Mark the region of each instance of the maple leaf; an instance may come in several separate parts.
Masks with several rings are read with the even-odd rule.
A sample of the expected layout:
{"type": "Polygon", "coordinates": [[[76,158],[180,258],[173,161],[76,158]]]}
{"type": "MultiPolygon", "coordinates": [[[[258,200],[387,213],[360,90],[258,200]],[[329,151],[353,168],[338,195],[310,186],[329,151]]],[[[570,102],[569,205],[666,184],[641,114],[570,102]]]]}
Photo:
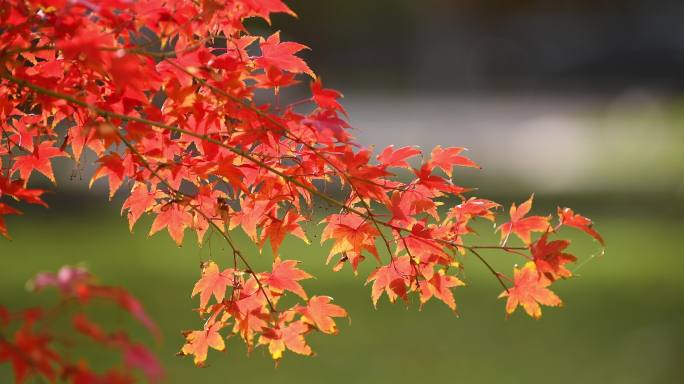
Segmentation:
{"type": "Polygon", "coordinates": [[[593,222],[589,219],[583,216],[574,213],[572,209],[568,208],[562,208],[558,207],[558,214],[560,222],[560,225],[570,226],[581,230],[588,234],[598,241],[602,246],[605,246],[605,243],[602,237],[598,232],[593,229],[593,222]]]}
{"type": "Polygon", "coordinates": [[[240,168],[233,164],[234,155],[229,157],[221,157],[218,161],[218,168],[214,172],[216,175],[224,177],[232,186],[236,187],[241,190],[247,194],[249,194],[249,190],[242,180],[244,175],[240,168]]]}
{"type": "Polygon", "coordinates": [[[156,193],[155,191],[148,191],[147,185],[143,183],[136,183],[132,189],[131,193],[122,206],[121,212],[128,210],[129,229],[132,233],[135,224],[139,219],[143,213],[151,211],[156,201],[155,197],[156,193]]]}
{"type": "Polygon", "coordinates": [[[548,234],[545,234],[531,245],[530,249],[538,271],[546,275],[551,280],[555,280],[559,278],[566,278],[572,276],[572,273],[563,265],[573,262],[577,260],[575,256],[563,252],[571,243],[566,240],[555,240],[547,243],[548,234]]]}
{"type": "Polygon", "coordinates": [[[34,330],[34,323],[42,316],[42,311],[31,310],[25,313],[24,322],[19,330],[16,331],[13,338],[13,344],[8,341],[0,340],[0,362],[9,361],[12,365],[16,383],[24,383],[29,376],[35,374],[40,374],[47,378],[50,382],[55,382],[57,378],[57,368],[61,360],[59,355],[50,347],[51,338],[48,334],[34,330]]]}
{"type": "Polygon", "coordinates": [[[534,194],[527,200],[518,207],[513,203],[510,209],[510,222],[505,223],[498,227],[496,231],[501,231],[502,244],[505,244],[511,234],[517,235],[525,244],[529,244],[531,240],[531,232],[544,232],[550,229],[549,221],[551,217],[543,216],[535,216],[525,217],[532,207],[534,194]]]}
{"type": "Polygon", "coordinates": [[[346,114],[345,109],[341,106],[337,100],[343,97],[341,93],[335,90],[323,88],[322,82],[320,77],[311,83],[312,98],[314,101],[320,108],[332,110],[338,110],[345,114],[346,114]]]}
{"type": "Polygon", "coordinates": [[[178,355],[184,356],[189,355],[194,355],[194,363],[198,366],[204,366],[207,356],[209,348],[212,348],[219,351],[225,351],[225,341],[218,331],[223,328],[225,324],[221,322],[214,322],[207,325],[203,330],[189,331],[185,332],[184,335],[186,341],[178,355]]]}
{"type": "Polygon", "coordinates": [[[331,304],[332,298],[327,296],[314,296],[309,301],[306,307],[301,307],[297,310],[302,314],[302,320],[314,326],[323,333],[333,334],[337,334],[337,329],[333,317],[348,317],[347,312],[341,307],[335,304],[331,304]]]}
{"type": "Polygon", "coordinates": [[[223,271],[220,271],[217,264],[212,261],[203,262],[202,269],[202,277],[196,282],[191,295],[193,297],[199,293],[200,295],[200,308],[205,308],[208,303],[211,296],[213,295],[218,303],[221,303],[224,299],[227,286],[232,285],[234,278],[233,274],[234,270],[229,268],[223,271]]]}
{"type": "Polygon", "coordinates": [[[270,289],[276,292],[290,291],[296,294],[302,298],[307,300],[307,295],[302,286],[297,281],[313,278],[311,275],[297,268],[298,261],[294,260],[274,261],[272,272],[266,275],[265,281],[268,285],[270,289]]]}
{"type": "Polygon", "coordinates": [[[166,227],[169,233],[169,234],[179,247],[182,245],[184,234],[184,229],[192,225],[192,215],[181,206],[175,203],[170,203],[156,210],[158,212],[149,232],[148,236],[151,236],[166,227]]]}
{"type": "Polygon", "coordinates": [[[328,225],[324,228],[321,238],[321,243],[331,239],[334,241],[326,261],[329,262],[333,255],[340,254],[347,255],[343,258],[351,260],[352,268],[356,274],[359,261],[363,260],[362,253],[365,251],[371,253],[379,261],[379,257],[375,243],[379,234],[373,224],[356,215],[331,215],[323,220],[328,225]]]}
{"type": "Polygon", "coordinates": [[[133,168],[132,160],[130,155],[128,155],[123,158],[117,153],[112,153],[97,160],[100,165],[93,175],[89,184],[91,188],[94,182],[103,177],[108,177],[109,189],[109,199],[111,200],[121,185],[126,176],[132,174],[133,168]]]}
{"type": "Polygon", "coordinates": [[[407,303],[408,297],[407,285],[410,285],[410,278],[413,273],[410,263],[410,259],[407,255],[402,257],[395,258],[387,265],[378,268],[369,275],[366,283],[373,281],[371,296],[373,304],[377,307],[377,302],[384,291],[386,293],[390,302],[394,303],[398,297],[402,298],[407,303]]]}
{"type": "Polygon", "coordinates": [[[272,217],[269,225],[265,226],[260,244],[262,248],[267,238],[270,238],[271,247],[274,257],[275,258],[279,258],[279,248],[286,235],[290,234],[303,240],[308,245],[310,243],[306,235],[301,227],[298,223],[306,219],[291,210],[285,216],[282,221],[272,217]]]}
{"type": "Polygon", "coordinates": [[[62,39],[57,42],[57,46],[67,60],[77,60],[81,61],[87,66],[98,70],[104,61],[104,53],[99,47],[111,46],[112,36],[99,35],[85,29],[79,29],[74,35],[69,38],[62,39]]]}
{"type": "Polygon", "coordinates": [[[413,172],[418,178],[417,182],[428,190],[432,191],[437,196],[443,193],[449,193],[455,195],[459,195],[465,192],[469,191],[469,189],[455,185],[449,180],[437,175],[432,175],[432,169],[429,163],[421,165],[420,169],[413,169],[413,172]]]}
{"type": "Polygon", "coordinates": [[[429,164],[433,167],[437,167],[441,169],[450,177],[452,176],[452,170],[454,166],[480,168],[477,164],[467,157],[459,155],[466,149],[464,148],[455,147],[447,148],[443,148],[438,145],[432,150],[429,164]]]}
{"type": "Polygon", "coordinates": [[[262,55],[256,59],[258,65],[265,69],[272,66],[282,70],[294,73],[305,73],[313,78],[317,77],[308,66],[304,60],[294,55],[296,53],[304,49],[309,49],[304,45],[293,42],[280,42],[280,32],[276,32],[266,39],[261,39],[259,43],[262,53],[262,55]]]}
{"type": "Polygon", "coordinates": [[[282,358],[283,352],[287,349],[302,355],[312,355],[313,351],[307,343],[304,336],[310,329],[309,325],[301,321],[293,321],[294,313],[292,310],[280,315],[277,326],[273,328],[266,328],[259,339],[259,344],[266,344],[272,357],[276,361],[282,358]]]}
{"type": "Polygon", "coordinates": [[[519,305],[522,306],[528,315],[536,319],[540,318],[542,314],[540,304],[548,306],[562,306],[562,301],[557,295],[547,288],[551,283],[551,281],[538,272],[534,262],[528,262],[522,269],[514,268],[514,286],[503,292],[499,296],[499,298],[507,297],[506,310],[507,315],[513,314],[519,305]]]}
{"type": "Polygon", "coordinates": [[[273,201],[262,200],[258,201],[241,202],[241,206],[242,210],[231,217],[229,228],[230,230],[239,225],[240,225],[245,233],[249,236],[249,238],[256,242],[258,238],[257,233],[257,227],[264,219],[266,215],[274,206],[273,201]]]}
{"type": "Polygon", "coordinates": [[[377,157],[377,159],[383,166],[388,167],[411,168],[407,161],[407,160],[421,154],[421,152],[418,148],[410,146],[401,147],[395,150],[393,145],[390,145],[383,150],[377,157]]]}
{"type": "Polygon", "coordinates": [[[414,216],[423,213],[427,213],[438,220],[437,203],[432,198],[437,196],[422,185],[415,185],[414,187],[402,192],[396,191],[393,192],[390,200],[390,208],[392,212],[392,223],[407,228],[414,224],[414,216]]]}
{"type": "Polygon", "coordinates": [[[447,275],[441,268],[438,273],[434,273],[432,277],[427,281],[419,280],[420,288],[420,298],[421,304],[425,303],[433,296],[444,302],[452,311],[456,311],[456,303],[451,288],[462,286],[466,284],[455,276],[447,275]]]}
{"type": "Polygon", "coordinates": [[[18,210],[14,208],[3,203],[0,203],[0,234],[9,239],[11,239],[8,232],[3,216],[6,215],[18,215],[23,214],[18,210]]]}
{"type": "Polygon", "coordinates": [[[18,172],[21,178],[27,183],[32,173],[36,171],[47,177],[53,184],[56,183],[50,159],[56,157],[64,156],[64,153],[58,148],[53,146],[55,142],[51,141],[46,141],[35,146],[33,153],[16,157],[13,167],[13,172],[18,172]]]}
{"type": "Polygon", "coordinates": [[[270,13],[285,13],[296,17],[296,14],[285,4],[280,0],[242,0],[247,7],[250,11],[250,14],[260,17],[266,20],[270,25],[270,13]]]}
{"type": "Polygon", "coordinates": [[[493,211],[491,210],[499,208],[499,204],[489,200],[475,198],[471,198],[452,208],[447,216],[455,218],[458,220],[469,219],[476,217],[481,217],[490,221],[495,221],[495,216],[493,211]]]}
{"type": "Polygon", "coordinates": [[[29,151],[34,151],[34,140],[40,133],[39,125],[42,120],[40,116],[22,116],[19,120],[14,123],[15,132],[11,134],[9,138],[23,148],[29,151]]]}
{"type": "Polygon", "coordinates": [[[26,203],[41,205],[45,207],[48,207],[46,203],[40,198],[46,191],[39,189],[30,189],[24,188],[24,184],[19,180],[11,181],[8,179],[0,176],[0,196],[5,195],[10,196],[16,200],[28,202],[26,203]]]}
{"type": "Polygon", "coordinates": [[[264,74],[257,74],[255,78],[257,82],[256,86],[260,88],[265,88],[267,89],[272,88],[275,94],[279,94],[281,88],[297,84],[296,74],[294,73],[284,71],[272,66],[266,69],[264,74]]]}
{"type": "MultiPolygon", "coordinates": [[[[154,62],[151,57],[142,57],[137,55],[125,54],[120,57],[116,55],[111,59],[111,63],[108,72],[115,86],[120,89],[125,89],[129,87],[128,92],[140,93],[147,88],[148,88],[152,81],[160,82],[160,78],[154,68],[154,62]]],[[[142,100],[146,100],[144,94],[140,96],[142,100]]]]}

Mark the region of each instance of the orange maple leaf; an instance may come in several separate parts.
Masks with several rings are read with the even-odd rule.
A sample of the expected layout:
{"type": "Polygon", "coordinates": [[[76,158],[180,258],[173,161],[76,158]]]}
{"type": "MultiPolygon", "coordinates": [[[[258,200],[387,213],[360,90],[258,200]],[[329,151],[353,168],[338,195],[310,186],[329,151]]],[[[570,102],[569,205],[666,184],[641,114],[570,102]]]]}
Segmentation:
{"type": "Polygon", "coordinates": [[[501,232],[502,244],[505,244],[511,234],[517,235],[525,244],[529,244],[531,240],[531,232],[544,232],[548,230],[550,226],[549,221],[551,217],[545,216],[535,216],[525,217],[532,207],[534,194],[517,208],[514,202],[510,209],[510,222],[504,223],[496,230],[501,232]]]}
{"type": "MultiPolygon", "coordinates": [[[[378,261],[380,260],[376,246],[375,241],[379,234],[376,228],[369,222],[360,216],[345,214],[343,215],[335,214],[329,216],[322,221],[328,223],[324,229],[321,236],[321,243],[331,239],[334,241],[333,245],[330,250],[326,263],[330,261],[332,257],[337,254],[343,254],[343,260],[350,260],[353,271],[356,273],[359,261],[363,260],[362,252],[366,251],[372,254],[378,261]]],[[[339,263],[337,267],[342,268],[339,263]]]]}
{"type": "Polygon", "coordinates": [[[270,354],[274,360],[278,360],[282,358],[283,352],[287,349],[299,354],[306,355],[312,355],[313,351],[307,343],[303,335],[310,331],[310,326],[300,320],[296,321],[292,321],[295,312],[290,311],[281,315],[277,327],[265,329],[259,339],[259,344],[267,344],[270,354]],[[286,325],[287,321],[291,323],[286,325]]]}
{"type": "Polygon", "coordinates": [[[185,228],[190,227],[192,223],[192,215],[181,206],[175,203],[171,203],[161,207],[150,229],[149,236],[153,235],[162,229],[167,227],[169,234],[179,247],[181,246],[183,240],[185,228]]]}
{"type": "Polygon", "coordinates": [[[129,230],[132,232],[135,224],[144,213],[150,211],[156,201],[155,196],[155,191],[148,191],[148,187],[142,183],[136,183],[131,192],[131,193],[122,206],[122,212],[127,209],[128,211],[129,230]]]}
{"type": "Polygon", "coordinates": [[[366,283],[373,281],[371,296],[374,306],[377,306],[377,302],[384,291],[386,293],[390,302],[394,303],[398,297],[402,298],[406,302],[408,301],[407,290],[407,283],[410,285],[409,277],[412,273],[409,256],[404,256],[396,258],[387,265],[380,267],[370,274],[366,283]]]}
{"type": "Polygon", "coordinates": [[[465,286],[465,283],[456,277],[451,275],[448,275],[441,269],[428,280],[419,280],[420,290],[420,300],[422,305],[433,296],[444,302],[452,311],[456,311],[456,303],[451,289],[460,286],[465,286]]]}
{"type": "Polygon", "coordinates": [[[523,307],[527,314],[536,319],[540,318],[542,314],[540,304],[548,306],[562,306],[562,301],[557,295],[547,288],[552,282],[539,272],[533,262],[528,262],[522,269],[514,268],[514,286],[500,294],[499,298],[507,297],[506,310],[507,315],[513,314],[519,305],[523,307]]]}
{"type": "Polygon", "coordinates": [[[314,326],[323,333],[336,334],[337,332],[336,324],[333,318],[336,317],[347,317],[348,315],[345,309],[335,304],[331,304],[332,298],[327,296],[314,296],[309,301],[306,307],[300,307],[299,311],[302,315],[302,320],[314,326]]]}
{"type": "Polygon", "coordinates": [[[194,355],[194,363],[198,366],[203,366],[207,358],[208,350],[210,347],[216,350],[221,351],[225,350],[225,342],[219,332],[219,331],[225,324],[221,322],[215,322],[204,327],[205,329],[197,331],[189,331],[184,333],[184,335],[186,342],[179,353],[180,356],[190,355],[194,355]]]}
{"type": "Polygon", "coordinates": [[[221,303],[224,299],[227,286],[232,284],[234,278],[233,274],[234,270],[230,268],[221,272],[215,262],[211,261],[206,261],[202,267],[202,276],[196,283],[192,291],[191,298],[200,293],[200,308],[205,308],[208,303],[211,296],[213,295],[218,303],[221,303]]]}
{"type": "Polygon", "coordinates": [[[282,220],[272,217],[270,224],[266,226],[262,234],[262,238],[259,245],[263,247],[263,246],[267,238],[270,238],[271,248],[275,258],[279,258],[279,248],[286,235],[293,235],[303,240],[308,245],[310,243],[304,231],[298,223],[304,220],[304,217],[291,210],[285,216],[282,220]]]}
{"type": "Polygon", "coordinates": [[[302,286],[297,282],[301,280],[312,278],[312,276],[296,267],[299,262],[295,260],[286,260],[284,261],[276,261],[273,265],[272,272],[267,275],[266,282],[271,290],[277,292],[290,291],[296,294],[302,298],[307,300],[307,295],[302,286]]]}

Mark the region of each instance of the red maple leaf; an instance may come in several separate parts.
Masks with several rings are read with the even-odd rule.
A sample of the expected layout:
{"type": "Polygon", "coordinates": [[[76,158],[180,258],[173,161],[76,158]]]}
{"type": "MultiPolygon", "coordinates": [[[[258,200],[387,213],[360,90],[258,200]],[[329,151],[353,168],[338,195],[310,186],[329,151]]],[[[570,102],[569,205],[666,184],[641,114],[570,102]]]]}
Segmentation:
{"type": "Polygon", "coordinates": [[[7,230],[5,222],[3,216],[6,215],[18,215],[22,214],[20,211],[10,206],[0,202],[0,234],[9,239],[11,238],[7,230]]]}
{"type": "Polygon", "coordinates": [[[570,245],[570,241],[564,240],[555,240],[547,243],[548,234],[545,234],[531,245],[530,249],[538,271],[546,275],[549,279],[554,280],[560,278],[566,278],[572,276],[572,273],[563,265],[573,262],[577,260],[575,256],[562,252],[570,245]]]}
{"type": "Polygon", "coordinates": [[[589,219],[583,216],[574,213],[572,209],[568,208],[562,208],[558,207],[558,214],[560,222],[560,225],[570,226],[581,230],[588,234],[598,241],[601,245],[605,246],[605,243],[602,237],[598,232],[593,229],[593,222],[589,219]]]}
{"type": "Polygon", "coordinates": [[[548,306],[562,306],[562,301],[557,295],[547,288],[552,282],[539,272],[533,262],[528,262],[522,269],[514,268],[514,286],[503,292],[499,296],[499,298],[507,297],[506,312],[509,315],[513,313],[519,305],[523,307],[527,314],[536,319],[540,318],[542,314],[540,304],[548,306]]]}
{"type": "Polygon", "coordinates": [[[257,64],[263,68],[275,67],[281,70],[288,71],[294,73],[306,73],[315,79],[315,75],[303,59],[294,55],[304,49],[309,49],[304,45],[293,42],[280,42],[280,32],[276,32],[266,39],[260,39],[260,46],[262,55],[256,59],[257,64]]]}
{"type": "Polygon", "coordinates": [[[286,5],[280,0],[241,0],[247,6],[250,11],[250,15],[258,16],[266,20],[270,23],[270,13],[286,13],[296,17],[296,14],[286,5]]]}
{"type": "Polygon", "coordinates": [[[11,363],[16,383],[23,383],[31,374],[39,374],[54,382],[57,377],[57,366],[61,360],[60,356],[51,347],[51,337],[47,334],[34,330],[34,323],[41,315],[39,311],[32,311],[27,313],[24,319],[24,323],[20,329],[16,331],[11,344],[10,341],[0,340],[0,362],[8,361],[11,363]]]}
{"type": "Polygon", "coordinates": [[[103,177],[108,177],[109,189],[109,198],[112,199],[114,195],[120,187],[125,178],[133,173],[133,165],[131,156],[125,156],[123,159],[118,153],[111,153],[111,154],[103,156],[97,162],[101,164],[99,167],[94,173],[89,184],[91,188],[94,182],[103,177]]]}
{"type": "Polygon", "coordinates": [[[418,148],[410,146],[401,147],[395,150],[393,145],[390,145],[383,150],[377,157],[377,159],[383,166],[388,167],[411,168],[407,161],[407,160],[421,154],[421,152],[418,148]]]}
{"type": "Polygon", "coordinates": [[[56,184],[50,159],[56,157],[64,156],[64,153],[57,147],[55,147],[53,141],[45,141],[34,147],[33,153],[16,157],[13,167],[13,172],[18,172],[21,178],[27,183],[34,170],[40,173],[56,184]]]}
{"type": "Polygon", "coordinates": [[[514,202],[510,209],[510,221],[501,225],[497,230],[501,232],[502,244],[505,244],[511,234],[517,235],[525,244],[529,244],[531,240],[531,232],[544,232],[548,230],[550,226],[549,221],[551,217],[545,216],[535,216],[525,217],[532,207],[534,194],[517,208],[514,202]]]}
{"type": "Polygon", "coordinates": [[[30,189],[24,188],[24,184],[19,180],[11,181],[7,178],[0,176],[0,196],[5,195],[10,196],[16,200],[28,202],[26,203],[41,205],[47,208],[47,204],[40,198],[46,191],[39,189],[30,189]]]}
{"type": "Polygon", "coordinates": [[[432,168],[436,167],[441,168],[450,178],[452,175],[452,170],[454,166],[481,168],[477,164],[467,157],[459,155],[466,149],[464,148],[455,147],[447,148],[443,148],[438,145],[432,150],[429,164],[430,164],[432,168]]]}
{"type": "Polygon", "coordinates": [[[337,100],[343,97],[341,93],[335,90],[323,88],[323,86],[320,77],[311,83],[311,89],[312,97],[314,101],[320,108],[339,111],[346,114],[346,112],[337,100]]]}

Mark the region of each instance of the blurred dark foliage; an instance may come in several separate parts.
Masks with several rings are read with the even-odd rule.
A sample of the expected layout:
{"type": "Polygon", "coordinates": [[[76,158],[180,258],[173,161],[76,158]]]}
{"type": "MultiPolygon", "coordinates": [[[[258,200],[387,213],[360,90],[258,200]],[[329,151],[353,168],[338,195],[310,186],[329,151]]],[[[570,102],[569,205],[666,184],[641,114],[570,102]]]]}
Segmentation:
{"type": "Polygon", "coordinates": [[[577,0],[573,1],[523,0],[515,1],[493,0],[300,0],[288,2],[300,16],[298,20],[287,16],[274,17],[274,27],[283,30],[285,37],[308,44],[312,49],[306,56],[316,70],[332,80],[332,85],[344,83],[348,87],[473,91],[499,89],[527,90],[612,91],[634,85],[676,91],[684,87],[684,22],[684,2],[676,0],[577,0]]]}

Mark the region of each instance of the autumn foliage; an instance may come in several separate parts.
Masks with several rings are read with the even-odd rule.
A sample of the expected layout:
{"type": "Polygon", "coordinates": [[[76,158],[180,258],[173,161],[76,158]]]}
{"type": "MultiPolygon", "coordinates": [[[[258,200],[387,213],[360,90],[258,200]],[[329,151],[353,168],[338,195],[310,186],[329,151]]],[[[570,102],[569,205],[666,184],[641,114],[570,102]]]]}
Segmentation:
{"type": "Polygon", "coordinates": [[[12,311],[0,305],[0,363],[8,363],[12,366],[16,381],[21,383],[37,377],[50,382],[126,384],[132,382],[139,377],[145,377],[148,382],[157,382],[164,377],[163,369],[154,354],[141,342],[131,339],[125,331],[120,329],[109,331],[92,318],[93,309],[111,313],[115,309],[127,312],[153,335],[158,339],[159,333],[157,327],[148,316],[139,301],[122,288],[100,284],[86,268],[65,266],[55,273],[49,272],[39,273],[29,284],[32,290],[56,289],[59,296],[58,303],[50,308],[33,307],[12,311]],[[109,367],[103,372],[95,372],[91,367],[93,361],[88,358],[87,345],[111,351],[119,356],[121,364],[109,367]],[[65,320],[69,323],[70,333],[55,333],[54,324],[65,320]]]}
{"type": "MultiPolygon", "coordinates": [[[[203,263],[200,277],[192,291],[199,304],[199,329],[185,332],[180,355],[191,355],[197,365],[204,365],[210,349],[224,351],[229,334],[243,341],[250,349],[264,346],[277,361],[288,351],[304,355],[313,354],[306,337],[313,332],[337,334],[336,321],[349,315],[331,297],[308,295],[300,282],[313,277],[279,248],[289,234],[309,244],[301,223],[314,220],[322,226],[322,242],[331,248],[325,257],[334,270],[356,269],[369,255],[377,267],[367,278],[374,305],[384,295],[391,301],[416,299],[422,304],[434,298],[457,310],[454,289],[465,285],[464,262],[481,262],[501,284],[508,315],[521,305],[532,318],[541,316],[541,305],[560,306],[562,300],[549,289],[555,281],[573,276],[567,265],[577,260],[566,251],[570,242],[559,237],[566,226],[582,230],[604,245],[590,220],[565,207],[548,216],[531,215],[533,198],[510,208],[510,218],[497,218],[501,204],[471,195],[472,189],[455,183],[455,168],[480,168],[457,147],[437,147],[427,154],[414,147],[388,147],[376,154],[353,141],[339,92],[326,87],[298,54],[307,47],[287,40],[278,32],[256,36],[243,23],[254,17],[270,22],[271,13],[295,14],[281,0],[156,0],[126,1],[8,0],[0,3],[0,124],[2,128],[0,188],[0,233],[9,238],[2,216],[21,214],[14,201],[44,205],[42,190],[29,187],[29,179],[41,175],[54,182],[51,160],[63,156],[81,163],[86,152],[96,155],[98,167],[91,180],[107,179],[110,197],[122,189],[127,197],[123,206],[131,231],[143,214],[154,217],[149,235],[165,230],[180,247],[190,231],[200,246],[210,233],[225,240],[231,251],[216,260],[203,263]],[[273,256],[271,270],[256,271],[249,262],[259,256],[245,253],[233,238],[235,230],[242,230],[260,249],[269,248],[273,256]],[[498,224],[501,244],[479,244],[471,224],[478,219],[498,224]],[[494,249],[511,256],[512,275],[496,271],[483,256],[483,249],[494,249]],[[283,305],[282,297],[288,295],[299,300],[295,305],[283,305]],[[335,210],[313,211],[318,201],[335,210]],[[282,104],[304,91],[304,98],[282,104]]],[[[93,339],[115,345],[88,323],[82,324],[93,339]]]]}

